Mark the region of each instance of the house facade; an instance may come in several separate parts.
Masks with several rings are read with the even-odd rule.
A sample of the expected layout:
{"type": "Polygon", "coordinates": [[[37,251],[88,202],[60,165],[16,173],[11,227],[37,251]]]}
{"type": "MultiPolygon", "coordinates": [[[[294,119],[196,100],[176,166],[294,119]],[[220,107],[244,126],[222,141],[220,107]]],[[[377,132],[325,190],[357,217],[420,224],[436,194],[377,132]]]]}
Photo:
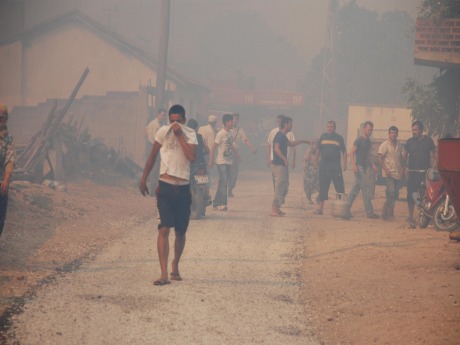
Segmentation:
{"type": "MultiPolygon", "coordinates": [[[[36,123],[44,123],[47,111],[32,111],[28,108],[49,103],[48,100],[64,100],[68,98],[84,70],[88,67],[90,71],[79,91],[75,103],[68,111],[75,113],[84,112],[91,133],[107,141],[110,145],[115,141],[122,141],[127,155],[137,163],[144,163],[144,153],[139,149],[145,146],[144,126],[153,116],[154,97],[157,74],[157,65],[155,59],[144,51],[107,27],[101,25],[78,11],[74,11],[36,26],[0,42],[0,99],[9,106],[11,112],[17,106],[16,119],[10,118],[10,131],[17,136],[17,140],[24,143],[36,129],[36,123]],[[88,102],[97,99],[98,108],[88,102]],[[116,104],[121,102],[120,111],[114,110],[116,104]],[[122,126],[115,125],[123,122],[122,126]],[[113,97],[118,94],[120,98],[113,97]]],[[[167,97],[165,108],[178,102],[185,107],[188,117],[194,117],[198,114],[207,114],[208,89],[169,67],[166,80],[167,97]]]]}

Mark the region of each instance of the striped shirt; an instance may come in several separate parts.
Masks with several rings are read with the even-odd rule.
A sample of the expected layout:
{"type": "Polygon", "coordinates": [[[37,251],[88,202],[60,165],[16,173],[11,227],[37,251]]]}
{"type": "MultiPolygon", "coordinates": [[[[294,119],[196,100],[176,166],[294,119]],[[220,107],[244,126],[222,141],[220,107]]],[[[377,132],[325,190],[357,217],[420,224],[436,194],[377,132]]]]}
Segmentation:
{"type": "Polygon", "coordinates": [[[322,169],[341,170],[341,153],[346,152],[346,148],[344,142],[344,140],[342,136],[336,133],[326,133],[321,134],[319,141],[320,160],[319,167],[322,169]]]}

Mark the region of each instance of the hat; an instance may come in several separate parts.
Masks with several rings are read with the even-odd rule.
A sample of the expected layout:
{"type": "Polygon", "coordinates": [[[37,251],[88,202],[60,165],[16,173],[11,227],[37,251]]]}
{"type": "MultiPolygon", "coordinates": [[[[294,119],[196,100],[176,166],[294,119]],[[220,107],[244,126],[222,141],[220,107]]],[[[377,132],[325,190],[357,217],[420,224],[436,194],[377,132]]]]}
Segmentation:
{"type": "Polygon", "coordinates": [[[7,118],[8,116],[8,111],[7,107],[4,103],[0,103],[0,114],[5,115],[7,118]]]}
{"type": "Polygon", "coordinates": [[[215,122],[217,121],[217,117],[214,115],[209,115],[208,120],[208,122],[215,122]]]}

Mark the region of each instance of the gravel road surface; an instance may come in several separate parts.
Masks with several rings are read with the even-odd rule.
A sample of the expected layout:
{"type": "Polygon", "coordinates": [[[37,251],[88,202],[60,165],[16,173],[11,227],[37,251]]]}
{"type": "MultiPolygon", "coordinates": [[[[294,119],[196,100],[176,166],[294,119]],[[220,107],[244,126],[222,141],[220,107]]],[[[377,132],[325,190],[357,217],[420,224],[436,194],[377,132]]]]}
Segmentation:
{"type": "Polygon", "coordinates": [[[180,269],[184,280],[159,287],[151,283],[160,276],[156,248],[156,216],[143,225],[131,228],[123,237],[113,241],[92,260],[88,260],[74,271],[63,275],[37,291],[35,298],[25,305],[22,313],[14,317],[12,330],[16,344],[76,344],[80,345],[123,344],[317,344],[306,318],[305,306],[300,300],[302,259],[304,248],[303,224],[305,215],[297,209],[302,190],[290,190],[292,205],[286,204],[286,218],[268,217],[271,203],[271,177],[267,172],[261,181],[260,175],[250,176],[240,183],[236,197],[229,199],[229,211],[216,211],[209,208],[206,220],[191,221],[187,237],[187,243],[180,269]]]}

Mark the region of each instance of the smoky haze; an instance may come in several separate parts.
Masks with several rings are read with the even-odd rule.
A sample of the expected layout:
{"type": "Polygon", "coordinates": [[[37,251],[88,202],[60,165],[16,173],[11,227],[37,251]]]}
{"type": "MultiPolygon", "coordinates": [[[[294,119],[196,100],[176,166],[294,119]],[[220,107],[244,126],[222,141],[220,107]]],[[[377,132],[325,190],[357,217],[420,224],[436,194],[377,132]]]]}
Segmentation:
{"type": "MultiPolygon", "coordinates": [[[[316,123],[318,118],[323,74],[323,60],[322,49],[325,45],[328,7],[328,0],[172,0],[171,5],[168,64],[180,73],[206,85],[213,80],[236,81],[236,85],[247,90],[298,92],[305,94],[305,106],[301,108],[248,108],[237,107],[227,110],[244,114],[251,113],[263,126],[248,122],[242,115],[241,124],[252,129],[250,133],[255,133],[254,142],[264,142],[267,129],[273,126],[274,119],[278,113],[286,113],[295,119],[294,131],[305,136],[317,135],[316,123]]],[[[419,81],[427,81],[433,72],[425,67],[414,66],[412,51],[415,19],[420,0],[395,1],[362,0],[357,1],[339,1],[340,10],[338,22],[340,39],[338,55],[337,86],[339,117],[339,127],[343,134],[348,104],[352,102],[357,103],[405,106],[405,97],[400,90],[407,77],[419,81]]],[[[161,0],[35,0],[25,2],[25,29],[76,9],[119,34],[154,57],[158,57],[161,0]]],[[[91,57],[95,51],[81,51],[79,55],[67,55],[63,58],[78,61],[82,56],[91,57]]],[[[54,83],[55,90],[60,87],[59,82],[64,76],[47,74],[46,79],[54,83]]],[[[138,79],[126,82],[127,90],[135,90],[139,83],[138,79]]],[[[91,95],[93,91],[83,85],[81,95],[91,95]]],[[[52,92],[37,99],[37,103],[54,96],[52,92]]],[[[78,78],[80,71],[74,71],[74,79],[78,78]]],[[[129,70],[129,66],[120,65],[120,69],[129,70]]],[[[93,70],[88,78],[93,78],[93,70]]],[[[122,90],[115,88],[107,91],[122,90]]]]}
{"type": "MultiPolygon", "coordinates": [[[[328,1],[318,0],[314,1],[294,0],[283,1],[275,0],[176,0],[171,2],[170,38],[168,59],[170,64],[182,72],[200,81],[212,79],[229,79],[242,78],[259,89],[280,90],[296,90],[303,81],[311,61],[320,51],[325,42],[327,18],[328,1]]],[[[67,12],[73,9],[77,9],[125,36],[150,53],[157,56],[160,20],[159,16],[161,0],[132,0],[128,1],[116,0],[35,0],[26,2],[26,11],[25,24],[29,27],[67,12]]],[[[405,10],[414,18],[420,1],[396,1],[360,0],[357,4],[373,11],[405,10]]],[[[340,1],[341,6],[346,2],[340,1]]]]}

